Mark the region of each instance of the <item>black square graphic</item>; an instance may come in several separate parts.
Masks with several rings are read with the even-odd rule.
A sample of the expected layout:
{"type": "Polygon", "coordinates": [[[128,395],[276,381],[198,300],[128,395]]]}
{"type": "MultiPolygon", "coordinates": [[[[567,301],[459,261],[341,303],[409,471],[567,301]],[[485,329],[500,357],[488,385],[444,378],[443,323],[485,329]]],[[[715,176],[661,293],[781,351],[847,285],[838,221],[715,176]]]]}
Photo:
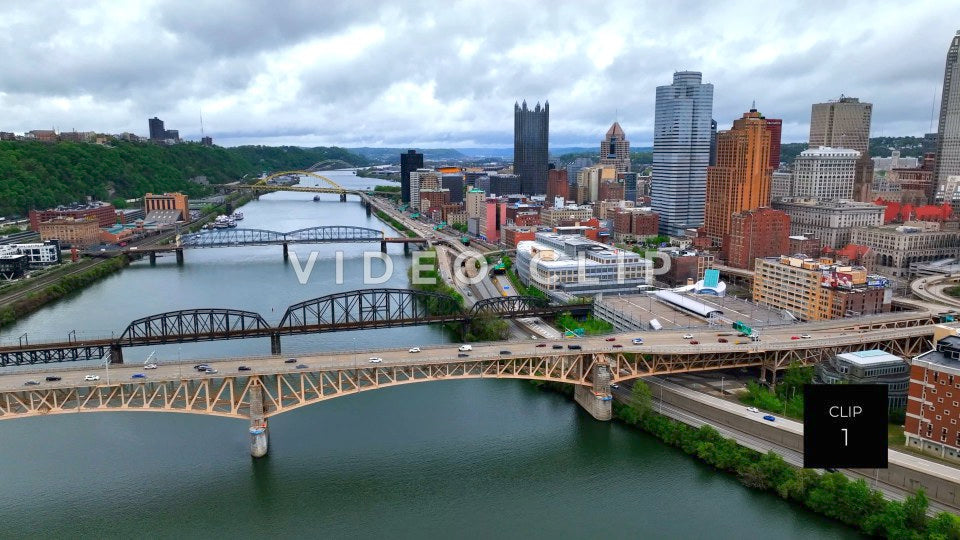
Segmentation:
{"type": "Polygon", "coordinates": [[[883,384],[806,384],[804,388],[804,468],[886,468],[888,456],[887,423],[888,415],[887,386],[883,384]]]}

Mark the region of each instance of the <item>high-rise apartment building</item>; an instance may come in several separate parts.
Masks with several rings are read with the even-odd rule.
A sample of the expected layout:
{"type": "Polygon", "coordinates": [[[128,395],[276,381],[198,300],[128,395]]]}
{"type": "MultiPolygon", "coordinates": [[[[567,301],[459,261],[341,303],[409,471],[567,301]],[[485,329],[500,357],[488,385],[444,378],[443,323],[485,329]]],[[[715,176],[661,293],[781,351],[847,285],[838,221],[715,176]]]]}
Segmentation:
{"type": "Polygon", "coordinates": [[[707,173],[706,201],[704,226],[714,245],[719,246],[730,230],[731,215],[741,212],[769,206],[771,185],[770,148],[771,135],[764,117],[753,108],[733,123],[732,129],[717,133],[717,164],[709,167],[707,173]]]}
{"type": "Polygon", "coordinates": [[[407,203],[411,202],[411,194],[410,173],[424,167],[423,154],[411,149],[407,152],[400,155],[401,176],[401,198],[402,202],[407,203]]]}
{"type": "Polygon", "coordinates": [[[519,176],[521,193],[528,195],[546,194],[548,163],[549,116],[549,103],[545,102],[542,107],[538,102],[534,109],[528,109],[525,99],[521,105],[515,104],[514,151],[514,173],[519,176]]]}
{"type": "Polygon", "coordinates": [[[852,199],[863,202],[870,199],[869,189],[873,173],[873,165],[869,153],[869,139],[872,110],[872,104],[863,102],[858,99],[841,95],[840,100],[812,105],[809,147],[814,148],[821,146],[856,150],[859,154],[851,189],[852,199]]]}
{"type": "Polygon", "coordinates": [[[938,128],[935,170],[934,177],[938,187],[945,184],[950,176],[960,176],[960,30],[952,40],[947,52],[938,128]]]}
{"type": "Polygon", "coordinates": [[[600,144],[600,164],[614,166],[618,173],[627,172],[631,170],[630,156],[630,146],[623,130],[617,121],[607,131],[604,139],[600,144]]]}
{"type": "Polygon", "coordinates": [[[420,210],[421,206],[421,190],[436,190],[440,188],[441,184],[440,173],[431,169],[421,168],[410,172],[410,208],[415,212],[420,210]]]}
{"type": "Polygon", "coordinates": [[[855,150],[842,148],[820,147],[804,151],[795,159],[793,169],[793,197],[826,200],[848,200],[853,198],[854,182],[857,167],[860,160],[860,154],[855,150]]]}
{"type": "Polygon", "coordinates": [[[162,140],[166,138],[166,132],[163,121],[157,117],[148,119],[149,129],[149,138],[152,140],[162,140]]]}
{"type": "Polygon", "coordinates": [[[713,84],[702,84],[702,73],[684,71],[674,73],[672,84],[657,87],[656,94],[653,159],[652,200],[653,209],[660,215],[660,233],[679,237],[686,228],[702,226],[704,213],[707,169],[710,157],[710,142],[713,96],[713,84]]]}

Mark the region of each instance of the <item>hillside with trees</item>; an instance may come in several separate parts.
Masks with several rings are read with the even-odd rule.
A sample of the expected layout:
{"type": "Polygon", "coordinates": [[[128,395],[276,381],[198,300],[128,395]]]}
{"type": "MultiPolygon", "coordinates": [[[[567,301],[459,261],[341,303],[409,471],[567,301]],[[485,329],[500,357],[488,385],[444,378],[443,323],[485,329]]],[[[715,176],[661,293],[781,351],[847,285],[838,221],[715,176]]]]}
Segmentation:
{"type": "Polygon", "coordinates": [[[225,183],[266,172],[304,168],[328,159],[339,159],[354,165],[366,165],[368,161],[341,148],[313,148],[249,146],[232,148],[210,147],[192,143],[169,145],[115,141],[108,146],[95,144],[62,142],[54,144],[18,141],[0,141],[0,215],[25,215],[30,208],[44,208],[85,199],[88,195],[95,199],[111,201],[142,196],[146,192],[180,191],[195,197],[205,195],[213,191],[210,187],[189,181],[196,176],[205,176],[211,184],[225,183]]]}

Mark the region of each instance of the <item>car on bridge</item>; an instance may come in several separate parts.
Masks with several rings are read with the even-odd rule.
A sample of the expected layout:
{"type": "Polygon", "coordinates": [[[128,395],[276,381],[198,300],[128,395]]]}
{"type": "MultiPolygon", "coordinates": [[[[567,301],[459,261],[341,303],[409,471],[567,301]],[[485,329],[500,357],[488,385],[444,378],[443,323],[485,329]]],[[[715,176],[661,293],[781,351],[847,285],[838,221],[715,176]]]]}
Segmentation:
{"type": "Polygon", "coordinates": [[[718,342],[721,343],[728,343],[728,340],[725,338],[718,338],[718,342]]]}
{"type": "Polygon", "coordinates": [[[683,339],[688,339],[686,340],[693,339],[694,336],[691,334],[687,333],[682,336],[683,339]]]}
{"type": "Polygon", "coordinates": [[[144,369],[157,369],[158,367],[159,366],[155,363],[149,363],[144,365],[144,369]]]}
{"type": "Polygon", "coordinates": [[[458,356],[460,358],[464,358],[469,357],[469,354],[463,353],[458,353],[457,357],[458,356]]]}
{"type": "Polygon", "coordinates": [[[756,407],[749,407],[746,409],[748,412],[755,413],[759,413],[759,409],[756,407]]]}
{"type": "Polygon", "coordinates": [[[606,338],[606,341],[611,342],[616,340],[616,338],[612,337],[608,337],[610,338],[606,338]]]}
{"type": "Polygon", "coordinates": [[[307,369],[308,367],[307,365],[303,364],[298,364],[296,367],[296,369],[307,369]]]}
{"type": "Polygon", "coordinates": [[[642,337],[637,337],[632,339],[632,343],[635,345],[643,345],[644,343],[644,341],[642,337]]]}
{"type": "Polygon", "coordinates": [[[775,421],[775,417],[771,415],[765,415],[764,414],[763,419],[768,421],[773,422],[775,421]]]}
{"type": "Polygon", "coordinates": [[[84,377],[84,381],[91,382],[100,380],[100,376],[98,375],[87,375],[84,377]]]}
{"type": "Polygon", "coordinates": [[[575,344],[569,344],[568,347],[569,350],[580,350],[582,349],[581,345],[575,344]]]}
{"type": "Polygon", "coordinates": [[[288,364],[292,363],[296,363],[298,359],[294,358],[290,358],[286,360],[283,362],[288,364]]]}
{"type": "Polygon", "coordinates": [[[42,384],[38,381],[34,380],[29,380],[24,383],[25,386],[33,386],[42,384]]]}
{"type": "Polygon", "coordinates": [[[458,351],[462,352],[471,351],[472,351],[472,345],[465,344],[458,347],[458,351]]]}
{"type": "Polygon", "coordinates": [[[559,344],[554,344],[552,347],[552,349],[558,350],[559,349],[563,349],[563,345],[559,344]]]}
{"type": "Polygon", "coordinates": [[[251,371],[251,368],[248,366],[242,365],[238,367],[238,371],[251,371]]]}
{"type": "Polygon", "coordinates": [[[690,339],[689,344],[694,345],[699,345],[699,341],[695,340],[691,340],[690,339]]]}
{"type": "Polygon", "coordinates": [[[199,372],[203,372],[211,368],[211,366],[207,364],[199,364],[194,366],[194,369],[199,372]]]}
{"type": "Polygon", "coordinates": [[[146,375],[142,373],[135,373],[130,377],[133,379],[145,379],[146,377],[146,375]]]}
{"type": "Polygon", "coordinates": [[[383,359],[379,357],[372,357],[368,359],[369,363],[382,363],[383,361],[383,359]]]}
{"type": "Polygon", "coordinates": [[[508,355],[512,354],[512,352],[508,350],[502,350],[498,353],[501,355],[508,355]]]}
{"type": "Polygon", "coordinates": [[[408,350],[409,353],[419,353],[421,352],[421,348],[419,347],[413,347],[408,350]]]}
{"type": "Polygon", "coordinates": [[[811,339],[812,337],[812,335],[808,334],[804,333],[806,334],[801,334],[800,337],[802,339],[811,339]]]}
{"type": "Polygon", "coordinates": [[[63,379],[59,376],[49,376],[45,377],[45,380],[49,382],[53,382],[62,380],[63,379]]]}

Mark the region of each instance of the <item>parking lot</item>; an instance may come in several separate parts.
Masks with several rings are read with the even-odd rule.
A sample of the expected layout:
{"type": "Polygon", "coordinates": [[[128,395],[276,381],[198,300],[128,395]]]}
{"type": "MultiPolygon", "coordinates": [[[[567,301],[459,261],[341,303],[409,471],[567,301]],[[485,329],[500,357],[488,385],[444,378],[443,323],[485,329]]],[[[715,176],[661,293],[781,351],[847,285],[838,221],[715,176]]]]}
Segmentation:
{"type": "Polygon", "coordinates": [[[656,319],[666,330],[729,327],[732,322],[741,321],[751,327],[760,328],[767,326],[789,324],[778,311],[756,305],[744,299],[732,297],[718,297],[698,295],[684,295],[724,313],[719,319],[708,320],[683,310],[674,307],[650,295],[640,294],[615,296],[605,295],[602,301],[615,316],[641,323],[645,328],[651,319],[656,319]]]}

